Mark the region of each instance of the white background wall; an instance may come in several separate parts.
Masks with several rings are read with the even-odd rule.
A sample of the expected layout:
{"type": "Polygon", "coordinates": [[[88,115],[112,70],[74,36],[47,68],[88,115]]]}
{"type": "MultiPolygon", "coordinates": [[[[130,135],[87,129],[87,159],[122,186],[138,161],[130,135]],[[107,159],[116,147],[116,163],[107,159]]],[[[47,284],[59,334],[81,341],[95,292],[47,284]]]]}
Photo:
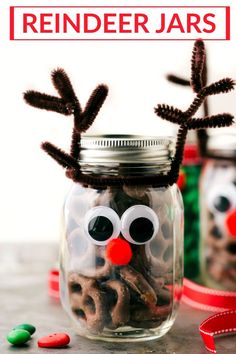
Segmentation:
{"type": "MultiPolygon", "coordinates": [[[[48,112],[35,109],[26,105],[22,98],[22,93],[29,88],[48,93],[55,94],[50,78],[50,70],[62,66],[70,76],[81,103],[84,104],[92,90],[99,83],[103,82],[108,84],[110,88],[109,96],[93,126],[87,133],[121,133],[163,135],[174,134],[173,127],[158,119],[153,112],[153,107],[158,103],[170,103],[184,109],[192,98],[190,90],[172,85],[164,79],[167,72],[189,75],[192,41],[170,42],[159,41],[115,42],[56,42],[9,41],[9,18],[8,14],[10,5],[69,5],[84,5],[83,0],[57,1],[12,1],[0,1],[0,56],[1,118],[0,141],[1,180],[0,187],[0,240],[13,242],[18,241],[52,241],[58,239],[60,214],[64,196],[70,185],[70,181],[65,178],[63,170],[40,149],[41,141],[48,140],[66,149],[69,147],[71,128],[71,118],[48,112]]],[[[230,5],[232,14],[231,25],[232,40],[228,42],[206,42],[210,66],[209,71],[210,79],[216,80],[228,75],[236,78],[236,4],[234,0],[208,0],[207,4],[204,0],[191,1],[191,5],[230,5]]],[[[236,115],[235,93],[212,99],[212,112],[230,111],[236,115]]],[[[127,1],[119,2],[104,0],[107,4],[122,5],[188,5],[189,1],[180,0],[176,1],[127,1]]],[[[102,4],[100,1],[86,1],[86,5],[102,4]]]]}

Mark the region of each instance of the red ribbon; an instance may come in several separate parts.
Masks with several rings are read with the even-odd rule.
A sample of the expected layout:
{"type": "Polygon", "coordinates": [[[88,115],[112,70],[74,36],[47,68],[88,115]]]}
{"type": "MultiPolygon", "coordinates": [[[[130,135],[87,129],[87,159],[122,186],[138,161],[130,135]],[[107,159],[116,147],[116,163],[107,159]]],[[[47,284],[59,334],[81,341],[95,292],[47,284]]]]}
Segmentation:
{"type": "Polygon", "coordinates": [[[209,288],[202,286],[191,281],[185,278],[184,283],[182,301],[187,304],[193,307],[201,310],[212,311],[222,311],[208,318],[200,324],[199,329],[201,335],[206,348],[209,351],[216,353],[215,343],[214,340],[214,336],[222,334],[236,333],[236,292],[223,291],[209,288]]]}
{"type": "Polygon", "coordinates": [[[59,300],[60,296],[59,291],[59,272],[57,269],[53,269],[49,272],[48,283],[48,288],[49,296],[54,299],[57,300],[59,300]]]}
{"type": "Polygon", "coordinates": [[[198,309],[217,312],[218,311],[224,311],[229,310],[236,309],[236,292],[232,292],[213,289],[205,287],[196,283],[185,278],[184,283],[182,301],[187,304],[198,309]]]}
{"type": "Polygon", "coordinates": [[[236,333],[236,310],[230,310],[232,311],[227,311],[218,313],[208,318],[204,321],[203,321],[199,327],[200,333],[204,342],[206,349],[211,352],[216,353],[215,343],[214,340],[214,336],[219,335],[232,333],[236,333]]]}
{"type": "MultiPolygon", "coordinates": [[[[183,284],[183,290],[182,301],[188,305],[201,310],[212,311],[222,311],[219,313],[215,314],[204,321],[200,324],[199,329],[201,335],[205,345],[206,349],[216,354],[214,336],[221,334],[236,333],[236,292],[231,292],[218,290],[205,287],[189,280],[185,278],[183,284]]],[[[59,271],[56,269],[52,269],[49,274],[49,278],[48,282],[49,286],[49,296],[54,299],[59,300],[59,271]]]]}

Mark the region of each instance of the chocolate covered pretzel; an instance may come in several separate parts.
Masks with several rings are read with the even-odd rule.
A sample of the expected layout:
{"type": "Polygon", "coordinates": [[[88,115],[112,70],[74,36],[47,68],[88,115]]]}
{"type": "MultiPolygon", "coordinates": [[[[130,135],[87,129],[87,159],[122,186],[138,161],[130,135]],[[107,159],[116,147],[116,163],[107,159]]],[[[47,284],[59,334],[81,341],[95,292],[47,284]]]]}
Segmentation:
{"type": "Polygon", "coordinates": [[[108,280],[105,284],[103,289],[106,290],[108,305],[107,304],[109,314],[108,316],[108,320],[105,325],[110,329],[115,329],[122,326],[126,325],[129,320],[130,316],[130,294],[128,288],[124,283],[119,280],[108,280]]]}
{"type": "Polygon", "coordinates": [[[146,305],[142,307],[136,306],[132,309],[129,324],[134,327],[143,328],[153,328],[157,327],[170,315],[172,310],[172,306],[170,305],[158,306],[157,305],[147,306],[146,305]]]}
{"type": "Polygon", "coordinates": [[[155,304],[157,300],[156,294],[155,293],[153,289],[141,273],[139,273],[134,269],[130,266],[125,266],[127,267],[122,267],[120,270],[120,275],[123,280],[140,298],[140,300],[147,304],[155,304]]]}
{"type": "Polygon", "coordinates": [[[207,271],[211,279],[226,289],[230,290],[235,291],[236,287],[236,271],[235,273],[236,265],[236,239],[228,234],[223,222],[226,216],[222,214],[221,218],[217,215],[215,215],[208,211],[208,230],[206,238],[207,256],[206,255],[207,260],[206,261],[207,271]]]}
{"type": "Polygon", "coordinates": [[[96,280],[79,275],[75,273],[71,273],[68,280],[70,298],[71,308],[75,316],[88,328],[93,331],[98,332],[104,328],[105,322],[104,312],[106,307],[106,298],[104,293],[103,293],[96,280]]]}

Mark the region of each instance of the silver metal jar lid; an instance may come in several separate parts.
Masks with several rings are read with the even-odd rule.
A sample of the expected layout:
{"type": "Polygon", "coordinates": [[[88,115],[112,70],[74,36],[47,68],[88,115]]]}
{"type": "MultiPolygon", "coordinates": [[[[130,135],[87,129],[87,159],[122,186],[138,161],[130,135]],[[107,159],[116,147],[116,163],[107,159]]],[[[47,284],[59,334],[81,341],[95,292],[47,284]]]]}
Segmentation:
{"type": "Polygon", "coordinates": [[[124,172],[126,168],[128,174],[137,174],[144,173],[148,174],[152,173],[165,172],[169,170],[172,157],[174,153],[175,140],[170,137],[152,137],[129,135],[102,135],[98,136],[83,136],[81,140],[80,164],[85,173],[88,172],[99,173],[103,173],[104,167],[109,168],[110,174],[118,174],[122,165],[122,172],[124,172]]]}
{"type": "Polygon", "coordinates": [[[218,157],[235,158],[236,156],[236,131],[235,129],[229,130],[231,129],[225,129],[224,131],[215,133],[210,136],[208,142],[207,147],[209,155],[218,157]]]}

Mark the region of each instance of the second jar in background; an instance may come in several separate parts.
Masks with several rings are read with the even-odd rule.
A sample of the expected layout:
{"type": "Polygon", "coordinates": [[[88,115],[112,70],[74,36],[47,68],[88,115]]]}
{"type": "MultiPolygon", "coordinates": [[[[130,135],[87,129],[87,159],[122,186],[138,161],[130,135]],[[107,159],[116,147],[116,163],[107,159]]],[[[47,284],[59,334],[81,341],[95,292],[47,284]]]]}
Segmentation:
{"type": "Polygon", "coordinates": [[[236,291],[236,134],[231,134],[222,135],[214,135],[210,137],[208,149],[210,158],[206,162],[201,179],[201,223],[202,221],[201,232],[202,239],[201,246],[201,267],[203,279],[206,285],[220,289],[236,291]]]}

